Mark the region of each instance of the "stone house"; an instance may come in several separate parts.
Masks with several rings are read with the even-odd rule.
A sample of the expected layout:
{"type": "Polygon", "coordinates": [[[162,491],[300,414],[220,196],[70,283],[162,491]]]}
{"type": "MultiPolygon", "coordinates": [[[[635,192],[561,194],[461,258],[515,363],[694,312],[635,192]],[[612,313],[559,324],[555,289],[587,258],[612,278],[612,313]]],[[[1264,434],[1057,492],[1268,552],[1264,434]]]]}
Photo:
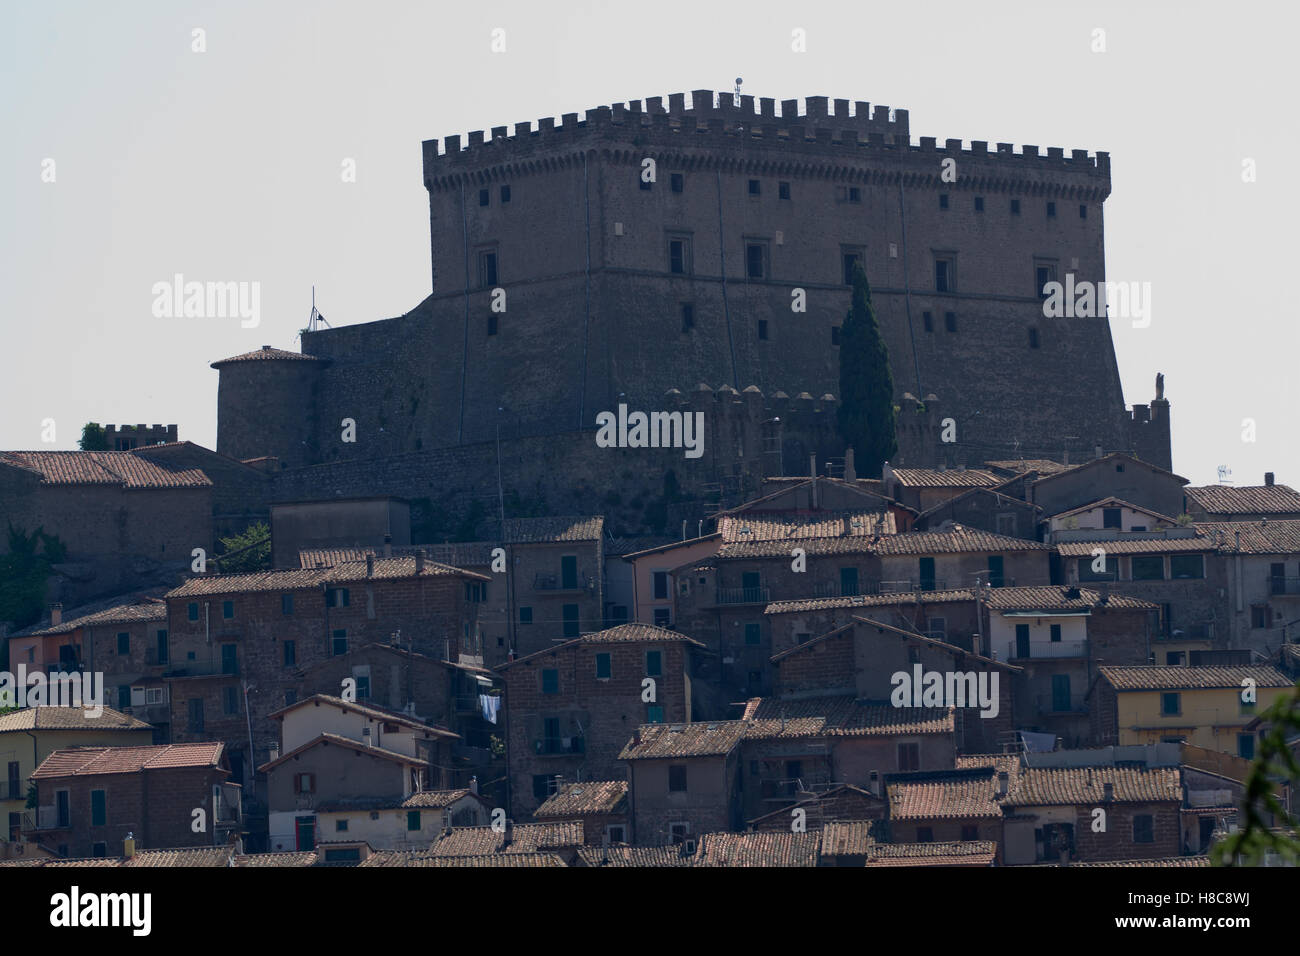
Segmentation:
{"type": "Polygon", "coordinates": [[[630,842],[630,822],[627,780],[590,780],[565,785],[549,797],[534,813],[535,819],[544,822],[573,820],[582,823],[585,843],[589,845],[626,844],[630,842]]]}
{"type": "Polygon", "coordinates": [[[1241,486],[1221,485],[1184,487],[1185,505],[1184,510],[1196,522],[1226,522],[1231,521],[1290,520],[1300,519],[1300,493],[1288,486],[1276,484],[1273,472],[1265,473],[1265,483],[1261,486],[1241,486]]]}
{"type": "Polygon", "coordinates": [[[961,647],[976,648],[979,643],[979,619],[974,591],[970,589],[941,591],[916,591],[854,596],[776,601],[764,608],[774,655],[782,653],[817,636],[839,628],[857,618],[875,620],[961,647]]]}

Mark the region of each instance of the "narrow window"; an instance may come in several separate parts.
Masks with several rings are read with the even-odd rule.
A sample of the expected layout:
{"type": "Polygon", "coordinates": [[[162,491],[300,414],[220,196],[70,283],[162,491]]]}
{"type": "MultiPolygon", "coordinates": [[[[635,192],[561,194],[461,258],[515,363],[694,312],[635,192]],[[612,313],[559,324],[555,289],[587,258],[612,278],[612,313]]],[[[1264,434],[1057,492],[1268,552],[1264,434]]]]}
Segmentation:
{"type": "Polygon", "coordinates": [[[748,179],[748,194],[751,196],[758,196],[761,192],[761,182],[757,179],[748,179]]]}
{"type": "Polygon", "coordinates": [[[490,191],[485,188],[479,190],[479,203],[480,207],[485,207],[489,205],[490,199],[490,191]]]}
{"type": "Polygon", "coordinates": [[[288,667],[296,666],[296,644],[295,640],[285,640],[283,643],[283,666],[288,667]]]}
{"type": "Polygon", "coordinates": [[[1047,209],[1046,213],[1048,218],[1056,218],[1056,203],[1050,200],[1047,204],[1047,209]]]}
{"type": "Polygon", "coordinates": [[[984,210],[984,197],[980,196],[976,196],[974,199],[974,211],[982,213],[984,210]]]}
{"type": "Polygon", "coordinates": [[[848,189],[848,201],[852,203],[861,203],[861,192],[860,187],[854,186],[850,186],[848,189]]]}
{"type": "Polygon", "coordinates": [[[519,609],[519,624],[529,624],[533,623],[533,610],[531,606],[521,606],[519,609]]]}
{"type": "Polygon", "coordinates": [[[761,279],[765,277],[764,260],[764,248],[762,244],[751,243],[746,245],[746,263],[747,277],[753,279],[761,279]]]}
{"type": "Polygon", "coordinates": [[[687,765],[669,765],[669,792],[687,792],[687,765]]]}
{"type": "Polygon", "coordinates": [[[122,632],[117,634],[117,651],[118,655],[129,655],[130,651],[130,637],[129,632],[122,632]]]}
{"type": "Polygon", "coordinates": [[[347,629],[338,629],[333,631],[332,638],[332,656],[342,656],[347,654],[348,648],[347,629]]]}
{"type": "Polygon", "coordinates": [[[689,303],[683,303],[681,307],[682,325],[682,332],[690,332],[694,327],[695,321],[693,304],[689,303]]]}
{"type": "Polygon", "coordinates": [[[1030,348],[1036,349],[1039,348],[1039,335],[1038,330],[1034,328],[1030,328],[1028,331],[1029,343],[1030,348]]]}
{"type": "Polygon", "coordinates": [[[1020,215],[1021,212],[1020,199],[1010,199],[1010,211],[1012,215],[1020,215]]]}
{"type": "Polygon", "coordinates": [[[223,601],[223,618],[228,619],[232,619],[234,616],[234,601],[223,601]]]}
{"type": "Polygon", "coordinates": [[[293,615],[294,609],[293,594],[282,594],[282,614],[287,615],[293,615]]]}
{"type": "Polygon", "coordinates": [[[768,321],[761,318],[758,322],[758,336],[759,340],[768,340],[768,321]]]}
{"type": "Polygon", "coordinates": [[[948,194],[944,193],[939,195],[939,208],[946,211],[949,207],[949,199],[948,194]]]}
{"type": "Polygon", "coordinates": [[[611,678],[612,669],[611,662],[611,655],[608,653],[598,653],[595,658],[596,662],[596,678],[600,680],[607,680],[611,678]]]}
{"type": "Polygon", "coordinates": [[[500,188],[500,201],[503,203],[507,203],[511,201],[511,187],[508,185],[502,185],[500,188]]]}
{"type": "Polygon", "coordinates": [[[542,669],[542,694],[553,695],[559,693],[558,674],[558,669],[542,669]]]}
{"type": "Polygon", "coordinates": [[[670,176],[670,185],[672,193],[682,193],[684,189],[684,176],[680,173],[672,173],[670,176]]]}
{"type": "Polygon", "coordinates": [[[488,288],[495,287],[498,282],[498,258],[495,250],[483,250],[478,253],[478,275],[480,288],[488,288]]]}
{"type": "Polygon", "coordinates": [[[1079,219],[1087,219],[1087,206],[1084,204],[1080,204],[1078,208],[1079,208],[1079,219]]]}
{"type": "Polygon", "coordinates": [[[862,256],[861,252],[847,252],[842,255],[843,267],[843,281],[845,285],[852,286],[854,279],[854,273],[859,266],[862,256]]]}
{"type": "Polygon", "coordinates": [[[957,332],[957,325],[956,314],[953,312],[945,312],[944,317],[946,330],[949,332],[957,332]]]}
{"type": "Polygon", "coordinates": [[[490,313],[487,318],[487,336],[494,336],[498,334],[499,325],[498,324],[498,315],[495,313],[490,313]]]}
{"type": "Polygon", "coordinates": [[[922,317],[923,319],[924,331],[929,332],[933,332],[933,320],[932,313],[928,311],[924,311],[922,317]]]}
{"type": "Polygon", "coordinates": [[[188,605],[188,620],[193,621],[197,621],[199,617],[199,606],[197,602],[190,602],[188,605]]]}
{"type": "Polygon", "coordinates": [[[662,651],[646,651],[646,675],[652,677],[657,677],[662,675],[662,651]]]}
{"type": "Polygon", "coordinates": [[[791,196],[790,187],[790,183],[786,181],[779,182],[778,191],[779,199],[784,200],[790,200],[791,196]]]}

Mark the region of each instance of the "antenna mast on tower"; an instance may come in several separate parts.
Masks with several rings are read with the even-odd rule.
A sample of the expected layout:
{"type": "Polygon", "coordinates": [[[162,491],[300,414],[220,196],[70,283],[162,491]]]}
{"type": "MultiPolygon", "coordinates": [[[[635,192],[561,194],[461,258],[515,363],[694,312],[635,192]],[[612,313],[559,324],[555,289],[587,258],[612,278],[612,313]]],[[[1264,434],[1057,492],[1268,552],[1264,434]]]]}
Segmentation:
{"type": "Polygon", "coordinates": [[[324,316],[317,310],[315,300],[315,288],[313,284],[312,289],[312,307],[307,328],[307,332],[316,332],[321,325],[328,328],[332,327],[326,320],[324,316]]]}

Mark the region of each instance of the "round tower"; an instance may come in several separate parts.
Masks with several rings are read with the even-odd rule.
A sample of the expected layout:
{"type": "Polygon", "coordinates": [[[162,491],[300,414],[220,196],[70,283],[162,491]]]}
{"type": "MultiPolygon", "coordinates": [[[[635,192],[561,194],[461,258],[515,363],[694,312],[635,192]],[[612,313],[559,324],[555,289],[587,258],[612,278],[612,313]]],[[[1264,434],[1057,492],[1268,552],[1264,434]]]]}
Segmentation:
{"type": "Polygon", "coordinates": [[[329,361],[314,356],[267,347],[214,362],[211,367],[219,371],[217,452],[242,460],[272,456],[278,458],[282,467],[306,465],[317,462],[315,427],[315,396],[321,372],[329,361]]]}

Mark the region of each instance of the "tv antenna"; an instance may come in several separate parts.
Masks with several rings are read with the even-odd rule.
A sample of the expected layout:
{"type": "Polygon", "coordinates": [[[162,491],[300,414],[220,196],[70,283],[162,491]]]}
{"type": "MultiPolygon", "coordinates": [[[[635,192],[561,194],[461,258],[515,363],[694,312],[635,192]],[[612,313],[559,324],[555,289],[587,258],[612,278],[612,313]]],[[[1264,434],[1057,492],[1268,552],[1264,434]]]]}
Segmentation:
{"type": "Polygon", "coordinates": [[[736,76],[733,97],[733,105],[737,107],[741,106],[741,87],[744,79],[736,76]]]}
{"type": "Polygon", "coordinates": [[[1226,465],[1218,465],[1217,470],[1218,480],[1219,484],[1233,484],[1229,477],[1232,473],[1231,468],[1226,465]]]}
{"type": "Polygon", "coordinates": [[[323,315],[316,309],[315,294],[315,288],[313,284],[312,289],[312,307],[307,328],[307,332],[315,332],[321,326],[332,328],[323,315]]]}

